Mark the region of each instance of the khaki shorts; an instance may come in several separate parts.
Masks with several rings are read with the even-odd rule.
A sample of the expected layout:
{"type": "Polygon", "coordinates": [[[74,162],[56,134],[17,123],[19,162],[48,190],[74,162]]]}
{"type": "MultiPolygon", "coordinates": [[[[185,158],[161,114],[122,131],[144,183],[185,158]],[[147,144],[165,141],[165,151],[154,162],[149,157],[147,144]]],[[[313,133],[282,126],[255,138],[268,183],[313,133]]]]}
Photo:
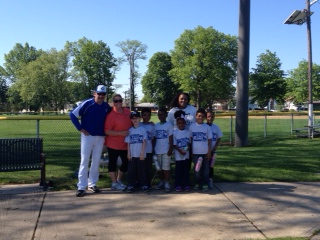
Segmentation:
{"type": "Polygon", "coordinates": [[[158,161],[160,165],[161,170],[170,170],[171,156],[169,156],[165,153],[166,154],[158,154],[156,155],[158,159],[158,161]]]}

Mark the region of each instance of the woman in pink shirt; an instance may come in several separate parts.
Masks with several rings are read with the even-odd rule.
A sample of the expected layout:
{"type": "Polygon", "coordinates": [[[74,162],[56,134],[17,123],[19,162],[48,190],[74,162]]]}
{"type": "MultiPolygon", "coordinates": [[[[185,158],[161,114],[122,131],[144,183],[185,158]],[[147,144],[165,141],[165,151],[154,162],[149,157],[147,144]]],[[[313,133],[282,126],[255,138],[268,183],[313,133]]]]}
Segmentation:
{"type": "Polygon", "coordinates": [[[121,106],[123,101],[121,94],[117,94],[113,96],[113,109],[108,115],[106,119],[104,128],[106,136],[105,141],[105,145],[107,146],[109,157],[109,162],[108,169],[110,178],[112,182],[111,189],[114,190],[125,191],[126,187],[121,181],[123,176],[127,171],[128,166],[127,151],[127,144],[124,140],[129,133],[129,129],[132,125],[130,118],[130,110],[121,106]],[[122,163],[116,175],[118,157],[120,156],[122,163]]]}

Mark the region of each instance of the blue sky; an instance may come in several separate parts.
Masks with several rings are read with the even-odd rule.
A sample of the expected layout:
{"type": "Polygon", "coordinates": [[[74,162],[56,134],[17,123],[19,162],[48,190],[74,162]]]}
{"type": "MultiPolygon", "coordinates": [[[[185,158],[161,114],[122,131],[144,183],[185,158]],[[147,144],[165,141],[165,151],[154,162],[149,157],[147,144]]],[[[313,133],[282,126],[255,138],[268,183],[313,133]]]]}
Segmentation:
{"type": "MultiPolygon", "coordinates": [[[[103,0],[29,0],[25,1],[19,0],[0,0],[0,7],[1,11],[0,18],[1,27],[0,48],[0,65],[4,64],[4,56],[13,48],[16,43],[28,43],[38,49],[48,50],[54,48],[61,50],[67,41],[76,41],[83,37],[96,41],[101,40],[108,44],[115,57],[121,56],[119,49],[115,46],[118,42],[128,40],[138,40],[148,46],[147,54],[148,60],[138,60],[139,70],[142,74],[146,71],[148,62],[154,53],[161,51],[168,52],[174,48],[174,41],[187,29],[193,29],[198,26],[208,27],[210,26],[223,33],[237,36],[239,19],[239,0],[103,0]]],[[[282,63],[282,69],[286,71],[296,68],[300,60],[307,59],[307,44],[306,25],[286,25],[282,23],[295,10],[301,10],[305,8],[306,0],[251,0],[250,65],[250,69],[256,66],[257,57],[268,49],[276,53],[282,63]]],[[[315,3],[310,7],[314,13],[311,18],[312,22],[313,62],[320,65],[320,3],[315,3]]],[[[129,66],[125,63],[118,73],[115,83],[120,84],[129,84],[129,66]]],[[[125,85],[117,91],[121,94],[130,87],[125,85]]],[[[138,97],[143,97],[141,86],[137,86],[138,97]]]]}

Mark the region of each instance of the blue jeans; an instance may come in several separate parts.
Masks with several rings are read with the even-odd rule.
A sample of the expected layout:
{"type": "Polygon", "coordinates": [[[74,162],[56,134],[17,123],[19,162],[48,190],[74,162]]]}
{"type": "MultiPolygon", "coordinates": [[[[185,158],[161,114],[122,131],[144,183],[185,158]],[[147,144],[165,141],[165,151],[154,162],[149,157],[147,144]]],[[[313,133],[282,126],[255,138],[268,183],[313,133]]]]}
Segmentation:
{"type": "Polygon", "coordinates": [[[209,162],[206,154],[194,154],[193,156],[194,168],[194,172],[195,184],[197,184],[201,186],[206,185],[208,185],[209,181],[209,162]],[[198,173],[197,171],[196,173],[195,169],[197,162],[199,157],[202,157],[203,159],[201,167],[198,173]]]}

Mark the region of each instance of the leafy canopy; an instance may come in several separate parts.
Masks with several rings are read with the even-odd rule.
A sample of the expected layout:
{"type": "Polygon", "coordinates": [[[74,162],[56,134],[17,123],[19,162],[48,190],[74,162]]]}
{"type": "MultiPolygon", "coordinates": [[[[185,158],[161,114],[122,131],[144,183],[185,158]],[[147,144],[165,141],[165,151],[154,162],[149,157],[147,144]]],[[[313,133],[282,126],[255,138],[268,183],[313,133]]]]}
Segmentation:
{"type": "Polygon", "coordinates": [[[284,77],[285,75],[283,70],[281,70],[281,64],[280,60],[275,53],[274,53],[266,49],[266,53],[259,54],[257,61],[256,68],[252,68],[252,72],[250,72],[249,79],[249,93],[252,98],[251,103],[258,101],[259,105],[262,106],[266,105],[270,99],[275,100],[279,103],[282,103],[284,100],[284,96],[286,92],[286,82],[284,77]]]}
{"type": "Polygon", "coordinates": [[[235,81],[236,72],[237,50],[237,41],[236,37],[219,32],[211,27],[205,28],[199,26],[192,30],[185,30],[175,42],[174,50],[171,52],[172,56],[173,69],[169,72],[173,79],[180,87],[184,91],[188,92],[197,99],[196,103],[198,107],[205,104],[211,106],[215,100],[226,100],[232,98],[235,89],[233,85],[235,81]]]}

